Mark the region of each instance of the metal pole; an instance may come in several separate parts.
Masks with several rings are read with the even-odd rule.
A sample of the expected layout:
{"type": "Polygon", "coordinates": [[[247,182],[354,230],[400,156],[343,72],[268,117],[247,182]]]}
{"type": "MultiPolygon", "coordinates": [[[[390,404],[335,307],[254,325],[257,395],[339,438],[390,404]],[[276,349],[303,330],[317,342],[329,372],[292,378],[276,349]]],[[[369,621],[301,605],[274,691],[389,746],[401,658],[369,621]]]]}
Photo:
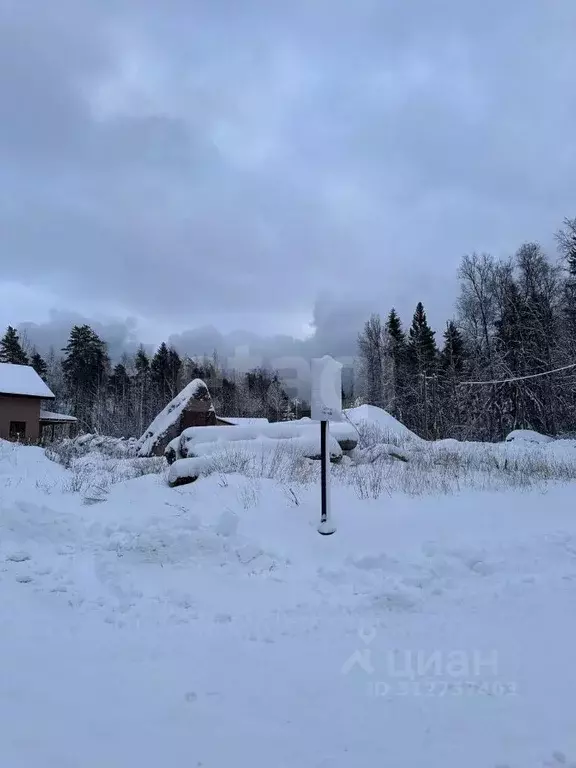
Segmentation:
{"type": "Polygon", "coordinates": [[[331,535],[337,530],[331,521],[330,516],[330,491],[329,458],[328,441],[329,433],[329,422],[324,420],[320,422],[321,435],[321,515],[321,521],[318,530],[321,535],[331,535]]]}

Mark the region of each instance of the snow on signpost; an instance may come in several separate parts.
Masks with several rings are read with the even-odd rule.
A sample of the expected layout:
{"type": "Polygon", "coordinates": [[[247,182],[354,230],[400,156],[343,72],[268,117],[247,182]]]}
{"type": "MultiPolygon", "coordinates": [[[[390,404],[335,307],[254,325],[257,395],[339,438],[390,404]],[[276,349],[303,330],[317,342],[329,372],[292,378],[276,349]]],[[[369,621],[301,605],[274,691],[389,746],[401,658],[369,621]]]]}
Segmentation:
{"type": "Polygon", "coordinates": [[[327,355],[323,357],[313,359],[311,367],[312,381],[311,404],[311,415],[313,420],[320,421],[321,437],[321,520],[318,530],[322,535],[329,535],[334,533],[336,529],[330,518],[330,473],[329,455],[327,450],[329,434],[329,421],[339,421],[343,420],[342,407],[342,364],[327,355]]]}
{"type": "Polygon", "coordinates": [[[311,365],[312,381],[311,416],[313,420],[323,421],[325,420],[342,421],[342,364],[326,354],[323,358],[312,358],[311,365]]]}

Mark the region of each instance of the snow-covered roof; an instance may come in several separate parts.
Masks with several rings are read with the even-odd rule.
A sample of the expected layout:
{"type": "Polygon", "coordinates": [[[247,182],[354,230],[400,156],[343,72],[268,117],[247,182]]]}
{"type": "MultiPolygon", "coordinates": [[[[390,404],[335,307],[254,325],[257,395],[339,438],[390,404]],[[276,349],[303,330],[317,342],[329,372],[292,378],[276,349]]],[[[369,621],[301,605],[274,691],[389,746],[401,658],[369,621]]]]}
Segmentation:
{"type": "Polygon", "coordinates": [[[77,420],[75,417],[68,415],[52,412],[41,410],[40,413],[40,420],[50,422],[76,422],[77,420]]]}
{"type": "Polygon", "coordinates": [[[0,363],[0,394],[34,397],[45,399],[54,399],[55,396],[41,378],[31,366],[20,365],[5,363],[0,363]]]}

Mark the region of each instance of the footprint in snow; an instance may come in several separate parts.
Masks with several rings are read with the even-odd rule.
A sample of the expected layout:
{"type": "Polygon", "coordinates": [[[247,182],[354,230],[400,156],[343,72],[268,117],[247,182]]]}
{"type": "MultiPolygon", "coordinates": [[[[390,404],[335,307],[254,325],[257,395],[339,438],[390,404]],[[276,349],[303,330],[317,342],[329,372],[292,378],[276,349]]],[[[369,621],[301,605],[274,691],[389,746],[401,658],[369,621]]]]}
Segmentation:
{"type": "Polygon", "coordinates": [[[374,607],[383,607],[389,610],[404,612],[410,612],[416,610],[418,607],[418,602],[407,594],[399,591],[395,592],[383,593],[374,598],[373,603],[374,607]]]}
{"type": "Polygon", "coordinates": [[[30,556],[27,552],[22,551],[18,552],[14,552],[6,556],[6,560],[10,562],[21,563],[30,560],[30,556]]]}

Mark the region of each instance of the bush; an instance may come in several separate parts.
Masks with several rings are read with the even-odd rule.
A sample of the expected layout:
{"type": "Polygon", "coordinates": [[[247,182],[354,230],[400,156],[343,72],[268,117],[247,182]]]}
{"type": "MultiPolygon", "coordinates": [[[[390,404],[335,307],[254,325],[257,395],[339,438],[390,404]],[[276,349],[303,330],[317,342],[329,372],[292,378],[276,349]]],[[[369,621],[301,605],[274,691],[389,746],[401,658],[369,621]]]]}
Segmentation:
{"type": "Polygon", "coordinates": [[[75,460],[96,451],[106,457],[119,459],[126,458],[137,458],[137,440],[133,438],[118,438],[89,434],[85,434],[74,438],[67,438],[50,446],[45,449],[46,457],[70,469],[75,460]]]}

